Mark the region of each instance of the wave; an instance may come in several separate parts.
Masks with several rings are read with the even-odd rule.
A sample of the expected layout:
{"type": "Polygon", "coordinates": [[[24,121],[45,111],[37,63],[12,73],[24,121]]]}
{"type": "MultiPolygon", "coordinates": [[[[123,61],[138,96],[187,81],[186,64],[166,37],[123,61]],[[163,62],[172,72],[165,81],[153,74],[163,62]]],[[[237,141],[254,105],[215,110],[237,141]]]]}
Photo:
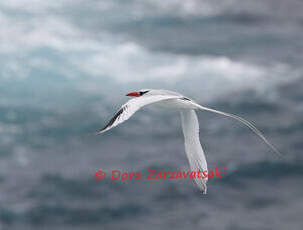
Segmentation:
{"type": "Polygon", "coordinates": [[[239,61],[223,56],[211,56],[207,55],[193,56],[151,51],[133,42],[119,42],[112,40],[110,36],[100,41],[90,37],[84,37],[83,32],[66,21],[59,18],[48,17],[40,21],[32,20],[16,23],[6,16],[1,16],[3,23],[2,31],[6,35],[0,38],[1,78],[26,78],[39,69],[56,72],[68,77],[75,76],[105,77],[122,83],[129,82],[155,81],[167,83],[175,83],[185,79],[201,81],[202,90],[206,80],[208,87],[215,89],[219,85],[224,85],[224,89],[229,87],[236,88],[253,88],[285,80],[283,75],[289,71],[288,65],[279,64],[271,67],[260,66],[239,61]],[[20,56],[19,52],[20,48],[24,51],[20,56]],[[28,30],[26,34],[23,33],[28,30]]]}
{"type": "MultiPolygon", "coordinates": [[[[64,1],[61,6],[57,1],[50,3],[38,0],[32,0],[38,12],[34,10],[28,14],[26,21],[22,15],[28,10],[24,5],[26,1],[13,1],[9,3],[1,3],[0,8],[4,9],[0,14],[0,18],[2,22],[0,44],[0,81],[33,78],[50,78],[59,77],[76,80],[84,78],[91,81],[92,87],[80,85],[88,93],[100,78],[105,89],[107,82],[114,82],[117,89],[120,88],[133,86],[145,88],[149,86],[173,89],[188,92],[206,102],[232,93],[250,90],[263,94],[268,90],[293,81],[299,77],[298,73],[294,73],[289,65],[282,63],[275,63],[270,66],[255,64],[225,56],[200,55],[196,56],[153,51],[145,48],[134,41],[130,41],[108,31],[103,27],[99,30],[93,31],[98,33],[97,37],[91,30],[76,25],[76,19],[72,19],[67,16],[60,16],[56,15],[64,5],[69,5],[70,1],[64,1]],[[51,9],[48,14],[42,14],[45,9],[51,9]],[[19,13],[12,15],[9,10],[14,10],[19,13]]],[[[148,1],[144,4],[140,1],[132,0],[131,4],[144,12],[145,4],[154,6],[153,11],[158,12],[169,10],[179,12],[175,8],[186,10],[189,6],[183,6],[189,3],[194,11],[204,4],[194,0],[183,2],[173,0],[167,1],[148,1]]],[[[97,4],[97,10],[114,11],[128,7],[126,3],[111,2],[97,4]]],[[[79,9],[83,1],[78,1],[72,5],[79,9]]],[[[104,25],[102,19],[99,24],[104,25]]]]}

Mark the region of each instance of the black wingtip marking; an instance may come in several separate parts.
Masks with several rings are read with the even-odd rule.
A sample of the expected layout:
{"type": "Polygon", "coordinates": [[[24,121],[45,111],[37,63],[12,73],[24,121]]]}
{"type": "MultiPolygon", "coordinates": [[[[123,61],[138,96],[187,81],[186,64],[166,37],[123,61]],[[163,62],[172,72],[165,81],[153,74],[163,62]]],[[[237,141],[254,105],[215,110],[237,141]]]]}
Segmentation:
{"type": "Polygon", "coordinates": [[[183,98],[180,99],[183,100],[192,101],[188,98],[185,97],[183,98]]]}
{"type": "Polygon", "coordinates": [[[123,112],[125,108],[121,108],[114,116],[105,127],[97,131],[97,133],[100,133],[109,127],[113,125],[113,124],[123,112]]]}

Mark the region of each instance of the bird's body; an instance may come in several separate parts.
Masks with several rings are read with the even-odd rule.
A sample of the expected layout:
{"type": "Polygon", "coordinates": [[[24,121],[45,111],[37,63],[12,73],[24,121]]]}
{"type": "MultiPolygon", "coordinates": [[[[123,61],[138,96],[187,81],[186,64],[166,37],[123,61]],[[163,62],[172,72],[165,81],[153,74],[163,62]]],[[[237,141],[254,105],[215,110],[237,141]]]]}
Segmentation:
{"type": "MultiPolygon", "coordinates": [[[[124,104],[105,127],[97,132],[98,135],[114,127],[130,118],[137,110],[144,106],[154,104],[166,109],[172,109],[180,111],[183,131],[184,136],[185,150],[192,171],[207,171],[207,164],[204,153],[199,140],[199,124],[195,110],[204,110],[216,113],[233,118],[241,122],[247,126],[262,139],[277,153],[279,153],[267,140],[259,130],[249,122],[238,116],[202,106],[193,101],[193,100],[186,97],[179,93],[166,90],[144,89],[137,92],[133,92],[126,95],[135,97],[124,104]]],[[[205,195],[207,188],[206,184],[207,182],[207,178],[196,178],[195,181],[198,186],[205,195]]]]}

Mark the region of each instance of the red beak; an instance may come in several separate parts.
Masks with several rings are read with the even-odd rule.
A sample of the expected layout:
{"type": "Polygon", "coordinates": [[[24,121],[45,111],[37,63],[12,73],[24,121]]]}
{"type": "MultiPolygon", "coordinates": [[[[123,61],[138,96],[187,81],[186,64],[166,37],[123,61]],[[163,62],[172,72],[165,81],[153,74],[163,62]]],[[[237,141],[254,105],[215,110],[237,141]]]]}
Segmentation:
{"type": "Polygon", "coordinates": [[[137,92],[132,92],[130,93],[129,93],[125,96],[129,96],[138,97],[141,95],[137,92]]]}

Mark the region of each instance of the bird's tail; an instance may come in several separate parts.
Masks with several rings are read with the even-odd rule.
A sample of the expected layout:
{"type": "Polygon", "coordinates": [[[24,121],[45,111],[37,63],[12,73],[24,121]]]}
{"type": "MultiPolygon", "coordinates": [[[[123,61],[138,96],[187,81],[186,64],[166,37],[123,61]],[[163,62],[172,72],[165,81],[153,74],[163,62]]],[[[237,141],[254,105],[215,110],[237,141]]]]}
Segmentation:
{"type": "Polygon", "coordinates": [[[199,109],[208,111],[223,115],[229,117],[230,117],[239,121],[244,124],[249,128],[258,136],[279,156],[282,157],[284,156],[268,141],[265,137],[253,124],[246,120],[236,115],[224,112],[210,108],[206,107],[196,104],[197,105],[199,109]]]}

